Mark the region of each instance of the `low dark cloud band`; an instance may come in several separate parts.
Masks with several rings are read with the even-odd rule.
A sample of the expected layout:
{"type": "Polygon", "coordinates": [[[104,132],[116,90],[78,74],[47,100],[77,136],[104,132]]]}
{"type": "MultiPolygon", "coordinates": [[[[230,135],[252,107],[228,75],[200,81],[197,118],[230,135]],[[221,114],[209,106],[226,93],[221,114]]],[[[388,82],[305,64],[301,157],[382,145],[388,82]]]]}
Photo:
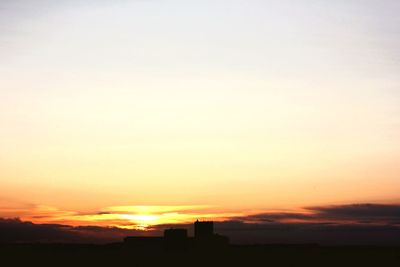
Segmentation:
{"type": "MultiPolygon", "coordinates": [[[[238,217],[215,224],[216,231],[231,238],[232,243],[242,244],[271,243],[315,243],[327,245],[400,245],[400,205],[370,204],[352,204],[350,205],[311,207],[304,209],[304,212],[264,213],[238,217]]],[[[185,227],[192,233],[192,225],[158,225],[146,231],[94,226],[76,227],[57,224],[34,224],[30,222],[24,222],[18,219],[0,219],[0,243],[32,243],[41,242],[76,243],[105,243],[121,241],[127,235],[160,235],[165,228],[174,227],[185,227]]]]}

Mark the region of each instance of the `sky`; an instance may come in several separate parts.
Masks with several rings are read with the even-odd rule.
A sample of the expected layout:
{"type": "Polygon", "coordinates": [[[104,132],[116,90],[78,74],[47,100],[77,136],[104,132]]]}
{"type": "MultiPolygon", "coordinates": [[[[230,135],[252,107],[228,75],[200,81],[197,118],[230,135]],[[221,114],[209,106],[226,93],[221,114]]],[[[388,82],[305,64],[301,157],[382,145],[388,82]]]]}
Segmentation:
{"type": "Polygon", "coordinates": [[[172,223],[188,223],[198,218],[222,221],[245,216],[275,212],[317,213],[312,207],[327,207],[365,203],[388,205],[400,203],[400,49],[400,3],[396,0],[354,0],[322,1],[257,0],[181,1],[176,0],[98,1],[2,0],[0,7],[0,218],[20,218],[29,222],[69,224],[75,227],[93,225],[145,230],[151,226],[172,223]]]}

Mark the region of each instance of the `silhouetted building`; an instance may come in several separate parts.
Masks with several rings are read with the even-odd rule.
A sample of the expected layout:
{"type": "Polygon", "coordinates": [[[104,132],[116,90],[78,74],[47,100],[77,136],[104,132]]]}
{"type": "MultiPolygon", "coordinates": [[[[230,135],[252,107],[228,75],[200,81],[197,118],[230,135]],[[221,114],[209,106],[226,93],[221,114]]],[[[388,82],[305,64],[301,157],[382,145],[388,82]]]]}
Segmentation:
{"type": "Polygon", "coordinates": [[[213,221],[205,221],[201,222],[197,220],[194,224],[194,237],[197,239],[205,238],[209,238],[213,236],[214,234],[214,225],[213,221]]]}
{"type": "Polygon", "coordinates": [[[165,249],[170,250],[178,250],[187,249],[188,245],[188,238],[187,231],[186,229],[172,228],[170,229],[166,229],[164,232],[164,243],[165,249]]]}
{"type": "Polygon", "coordinates": [[[229,245],[229,239],[223,235],[214,234],[214,225],[213,221],[199,221],[197,220],[194,224],[194,245],[196,249],[206,250],[219,249],[225,247],[229,245]]]}
{"type": "Polygon", "coordinates": [[[177,228],[165,229],[163,237],[137,237],[133,236],[124,238],[124,244],[140,249],[140,248],[145,249],[149,248],[154,249],[179,250],[195,249],[200,250],[220,249],[229,246],[229,241],[228,237],[216,234],[214,234],[214,223],[211,221],[196,221],[194,224],[194,237],[188,237],[187,229],[177,228]]]}
{"type": "Polygon", "coordinates": [[[187,239],[188,235],[187,236],[187,231],[186,229],[178,228],[169,228],[171,229],[166,229],[164,232],[164,238],[167,239],[179,240],[183,239],[187,239]]]}

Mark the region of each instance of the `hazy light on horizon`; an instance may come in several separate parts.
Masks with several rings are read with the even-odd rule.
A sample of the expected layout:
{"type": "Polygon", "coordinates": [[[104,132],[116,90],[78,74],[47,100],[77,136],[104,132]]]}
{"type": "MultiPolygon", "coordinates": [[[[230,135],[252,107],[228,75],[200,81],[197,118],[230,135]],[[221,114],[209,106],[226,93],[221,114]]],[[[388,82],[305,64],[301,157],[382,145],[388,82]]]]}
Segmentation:
{"type": "Polygon", "coordinates": [[[64,3],[19,0],[1,2],[0,10],[0,202],[30,203],[78,212],[118,206],[181,206],[216,205],[221,213],[267,208],[293,208],[316,204],[373,201],[398,201],[400,188],[400,90],[400,35],[399,2],[390,0],[378,1],[237,1],[119,1],[71,1],[64,3]]]}

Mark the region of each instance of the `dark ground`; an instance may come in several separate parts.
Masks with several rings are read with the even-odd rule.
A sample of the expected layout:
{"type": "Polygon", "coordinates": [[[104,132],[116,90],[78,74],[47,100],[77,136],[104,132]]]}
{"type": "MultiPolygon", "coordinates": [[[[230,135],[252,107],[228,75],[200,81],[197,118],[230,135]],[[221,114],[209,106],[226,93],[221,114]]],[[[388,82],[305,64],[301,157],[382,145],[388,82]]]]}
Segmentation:
{"type": "Polygon", "coordinates": [[[400,247],[346,246],[325,247],[314,245],[268,245],[246,246],[234,246],[216,251],[208,250],[169,251],[148,249],[144,250],[123,246],[122,244],[102,245],[41,245],[15,244],[13,245],[0,245],[0,266],[322,266],[376,266],[383,267],[400,266],[400,247]]]}

